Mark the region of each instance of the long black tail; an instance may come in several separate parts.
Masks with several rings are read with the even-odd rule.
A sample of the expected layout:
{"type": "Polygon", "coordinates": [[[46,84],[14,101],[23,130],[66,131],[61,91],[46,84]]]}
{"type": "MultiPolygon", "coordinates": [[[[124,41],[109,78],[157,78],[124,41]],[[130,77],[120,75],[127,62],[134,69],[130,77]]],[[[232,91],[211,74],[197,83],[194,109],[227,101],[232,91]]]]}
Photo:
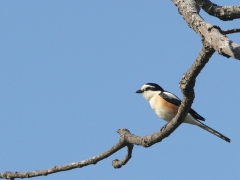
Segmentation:
{"type": "Polygon", "coordinates": [[[197,125],[203,129],[213,134],[226,141],[230,143],[231,140],[227,137],[215,130],[202,123],[198,121],[198,124],[197,125]]]}

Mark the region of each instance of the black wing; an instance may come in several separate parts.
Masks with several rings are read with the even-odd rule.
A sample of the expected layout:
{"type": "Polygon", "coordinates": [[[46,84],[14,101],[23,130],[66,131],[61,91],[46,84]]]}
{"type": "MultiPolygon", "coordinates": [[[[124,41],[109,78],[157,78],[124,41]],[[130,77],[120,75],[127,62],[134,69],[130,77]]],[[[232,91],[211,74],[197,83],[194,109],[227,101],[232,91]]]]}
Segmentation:
{"type": "Polygon", "coordinates": [[[205,118],[200,115],[194,110],[191,108],[189,112],[194,118],[200,120],[205,121],[205,118]]]}
{"type": "MultiPolygon", "coordinates": [[[[181,100],[175,95],[169,92],[165,91],[163,93],[162,91],[159,95],[168,102],[169,102],[177,106],[180,106],[181,102],[181,100]]],[[[196,111],[191,108],[189,112],[195,119],[199,119],[200,120],[205,121],[205,118],[204,118],[196,112],[196,111]]]]}

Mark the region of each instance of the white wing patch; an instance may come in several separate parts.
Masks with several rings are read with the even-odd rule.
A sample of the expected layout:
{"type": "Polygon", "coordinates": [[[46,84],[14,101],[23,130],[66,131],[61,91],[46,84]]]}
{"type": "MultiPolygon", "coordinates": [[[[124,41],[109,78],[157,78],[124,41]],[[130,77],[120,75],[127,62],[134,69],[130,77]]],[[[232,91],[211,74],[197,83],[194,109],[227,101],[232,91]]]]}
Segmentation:
{"type": "Polygon", "coordinates": [[[172,99],[175,99],[181,101],[177,96],[169,92],[165,91],[163,92],[161,93],[163,93],[167,96],[172,99]]]}

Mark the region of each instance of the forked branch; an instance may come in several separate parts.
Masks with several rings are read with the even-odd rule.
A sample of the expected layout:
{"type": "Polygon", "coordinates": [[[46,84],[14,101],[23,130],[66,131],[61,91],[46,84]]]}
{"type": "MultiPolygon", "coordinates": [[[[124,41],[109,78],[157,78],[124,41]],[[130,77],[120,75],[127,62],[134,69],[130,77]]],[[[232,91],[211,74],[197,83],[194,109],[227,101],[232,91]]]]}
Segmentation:
{"type": "Polygon", "coordinates": [[[208,42],[211,47],[220,54],[226,57],[232,57],[236,59],[240,60],[240,45],[236,43],[229,39],[226,35],[222,33],[222,30],[217,26],[212,25],[206,22],[199,14],[199,8],[197,4],[196,4],[194,0],[172,0],[172,1],[178,8],[179,12],[183,17],[189,26],[190,27],[198,34],[199,34],[201,38],[208,42]]]}
{"type": "Polygon", "coordinates": [[[127,154],[123,160],[113,160],[112,165],[116,168],[120,168],[128,162],[131,158],[134,145],[139,145],[145,147],[149,147],[161,141],[168,136],[182,123],[190,109],[194,98],[194,90],[195,80],[198,75],[205,65],[209,60],[215,51],[207,42],[203,42],[203,46],[196,60],[188,71],[184,74],[180,83],[180,87],[182,91],[183,95],[183,100],[176,116],[159,131],[147,136],[142,137],[131,134],[129,130],[125,129],[119,129],[117,132],[121,135],[118,143],[103,153],[85,160],[64,165],[59,166],[55,166],[51,168],[43,170],[39,170],[28,172],[8,172],[0,173],[0,178],[8,179],[12,180],[16,178],[30,178],[40,176],[44,176],[58,172],[71,170],[77,168],[82,168],[82,167],[94,164],[110,156],[122,148],[127,147],[127,154]]]}

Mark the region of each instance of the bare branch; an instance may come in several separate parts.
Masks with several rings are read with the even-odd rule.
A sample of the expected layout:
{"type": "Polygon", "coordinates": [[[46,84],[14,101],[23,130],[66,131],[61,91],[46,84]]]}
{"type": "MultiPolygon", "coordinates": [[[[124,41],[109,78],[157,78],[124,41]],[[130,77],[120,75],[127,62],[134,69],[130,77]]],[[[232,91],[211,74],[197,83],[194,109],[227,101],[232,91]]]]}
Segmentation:
{"type": "Polygon", "coordinates": [[[213,3],[209,0],[195,0],[198,5],[206,12],[210,15],[214,16],[224,21],[226,21],[240,18],[240,6],[218,6],[218,5],[213,3]]]}
{"type": "Polygon", "coordinates": [[[195,80],[198,75],[205,65],[209,60],[214,52],[214,50],[207,42],[203,42],[203,46],[196,60],[188,71],[184,74],[180,83],[180,87],[182,91],[183,95],[183,100],[176,116],[159,131],[150,135],[142,137],[131,134],[129,130],[125,129],[120,129],[117,131],[120,135],[119,142],[114,146],[105,152],[96,156],[89,158],[89,159],[60,166],[55,166],[51,168],[43,170],[39,170],[28,172],[10,172],[8,171],[4,173],[0,173],[0,178],[8,179],[23,178],[30,178],[40,176],[47,176],[47,175],[63,171],[65,171],[77,168],[81,168],[88,165],[95,164],[100,161],[108,157],[119,150],[126,146],[127,146],[127,154],[123,160],[119,160],[115,159],[112,163],[115,168],[119,168],[124,165],[128,162],[132,155],[133,145],[140,145],[144,147],[149,147],[161,141],[172,133],[184,120],[191,107],[194,97],[194,90],[195,80]]]}
{"type": "Polygon", "coordinates": [[[236,59],[240,60],[240,45],[230,40],[227,36],[223,35],[221,30],[218,26],[214,26],[204,21],[202,17],[198,14],[198,6],[195,2],[194,0],[172,0],[172,1],[178,8],[179,12],[183,17],[190,27],[203,38],[203,40],[209,43],[211,47],[220,54],[227,57],[232,57],[236,59]]]}
{"type": "Polygon", "coordinates": [[[104,152],[101,154],[90,158],[86,160],[81,161],[68,164],[59,166],[55,166],[51,168],[43,170],[39,170],[28,172],[10,172],[8,171],[4,173],[0,173],[0,178],[8,179],[23,178],[30,178],[40,176],[47,176],[47,175],[63,171],[66,171],[78,168],[82,168],[82,167],[94,164],[97,164],[97,162],[102,160],[108,157],[119,150],[126,146],[126,145],[123,139],[120,136],[120,139],[118,143],[114,146],[105,152],[104,152]]]}
{"type": "MultiPolygon", "coordinates": [[[[120,168],[128,162],[132,156],[132,152],[134,145],[132,144],[127,144],[127,153],[124,159],[122,160],[120,160],[116,159],[112,161],[112,164],[114,168],[120,168]]],[[[125,131],[129,132],[129,133],[131,132],[126,129],[120,129],[116,132],[119,132],[119,134],[123,133],[125,131]]]]}
{"type": "Polygon", "coordinates": [[[236,33],[240,32],[240,28],[235,28],[237,29],[228,29],[221,32],[224,34],[229,34],[236,33]]]}

